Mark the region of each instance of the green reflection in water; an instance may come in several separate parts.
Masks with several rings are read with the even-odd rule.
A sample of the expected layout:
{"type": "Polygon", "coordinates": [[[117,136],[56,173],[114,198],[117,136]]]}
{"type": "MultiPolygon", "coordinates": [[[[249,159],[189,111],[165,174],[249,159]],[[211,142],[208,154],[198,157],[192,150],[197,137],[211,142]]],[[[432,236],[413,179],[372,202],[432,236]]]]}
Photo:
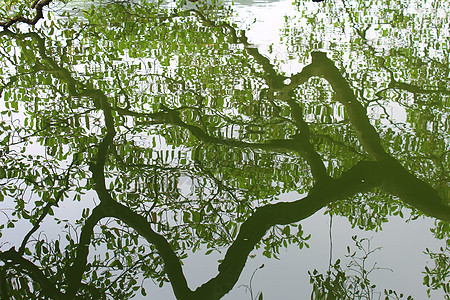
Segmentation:
{"type": "MultiPolygon", "coordinates": [[[[3,209],[1,266],[2,298],[99,299],[124,299],[147,294],[141,287],[146,277],[162,285],[169,281],[178,299],[220,299],[234,287],[252,250],[259,247],[267,258],[276,257],[286,246],[308,247],[309,233],[302,230],[301,222],[325,207],[328,214],[342,216],[363,230],[378,230],[395,215],[411,221],[427,216],[437,219],[432,233],[447,244],[439,253],[425,250],[436,265],[424,268],[424,289],[439,290],[448,298],[449,242],[448,117],[448,39],[443,32],[446,6],[430,6],[437,16],[409,12],[409,8],[398,2],[395,7],[374,3],[380,10],[375,16],[363,2],[321,5],[326,17],[297,2],[302,19],[287,19],[282,41],[292,55],[305,65],[299,72],[283,72],[283,62],[250,43],[245,31],[236,29],[232,10],[209,6],[191,10],[169,9],[154,3],[108,3],[86,10],[84,16],[42,19],[38,28],[22,27],[5,17],[1,34],[1,67],[0,200],[13,210],[3,209]],[[218,265],[218,274],[193,291],[188,287],[181,262],[198,249],[226,254],[218,265]],[[292,191],[305,196],[280,202],[279,197],[292,191]],[[433,25],[437,32],[426,31],[417,24],[420,19],[422,26],[433,25]],[[391,47],[401,33],[408,34],[391,47]]],[[[373,251],[366,239],[353,238],[359,255],[348,254],[355,274],[344,273],[341,261],[331,262],[328,274],[310,271],[314,299],[371,299],[380,294],[399,299],[401,292],[375,289],[364,266],[355,264],[373,251]]]]}

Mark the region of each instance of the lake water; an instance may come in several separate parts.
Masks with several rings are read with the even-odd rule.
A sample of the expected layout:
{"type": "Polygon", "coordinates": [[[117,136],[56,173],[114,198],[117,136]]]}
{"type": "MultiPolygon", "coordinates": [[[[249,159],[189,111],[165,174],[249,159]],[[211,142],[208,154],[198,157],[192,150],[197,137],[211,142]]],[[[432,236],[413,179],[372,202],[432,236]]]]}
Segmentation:
{"type": "Polygon", "coordinates": [[[204,3],[106,2],[70,1],[66,4],[52,2],[37,25],[16,24],[0,33],[0,206],[1,210],[0,263],[3,285],[0,298],[11,299],[273,299],[439,299],[450,299],[450,206],[449,153],[450,52],[449,3],[442,1],[326,1],[296,1],[204,3]]]}

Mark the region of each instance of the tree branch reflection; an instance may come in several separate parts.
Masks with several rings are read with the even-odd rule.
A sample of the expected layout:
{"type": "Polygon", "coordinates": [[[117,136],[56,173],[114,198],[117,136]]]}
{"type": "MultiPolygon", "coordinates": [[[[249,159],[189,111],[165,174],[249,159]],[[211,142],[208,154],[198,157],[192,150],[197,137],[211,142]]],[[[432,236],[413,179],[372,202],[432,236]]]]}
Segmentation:
{"type": "MultiPolygon", "coordinates": [[[[40,213],[29,217],[32,228],[26,234],[17,252],[14,248],[0,252],[1,274],[19,273],[41,288],[46,297],[57,299],[106,298],[111,287],[111,294],[123,292],[109,280],[115,268],[123,269],[122,263],[109,257],[92,259],[98,264],[90,263],[91,247],[105,247],[117,256],[125,249],[134,248],[125,259],[130,275],[138,260],[144,271],[163,282],[167,276],[178,299],[220,299],[234,287],[252,250],[260,244],[267,232],[275,226],[297,223],[310,217],[322,209],[341,200],[352,200],[355,196],[378,190],[397,196],[403,201],[423,213],[446,222],[450,221],[450,210],[436,190],[406,169],[388,150],[350,84],[324,52],[313,52],[311,63],[300,72],[291,76],[282,75],[270,60],[249,44],[244,32],[239,36],[234,28],[225,22],[213,22],[199,11],[190,11],[206,28],[227,29],[216,34],[218,39],[227,37],[244,48],[236,57],[263,70],[261,74],[250,73],[246,79],[258,81],[261,93],[259,101],[271,109],[244,108],[248,99],[238,93],[220,102],[220,96],[208,98],[215,90],[194,76],[185,79],[170,70],[171,61],[163,53],[160,58],[161,79],[184,87],[139,94],[138,88],[131,86],[127,71],[111,71],[112,76],[87,74],[81,75],[75,71],[78,66],[61,58],[61,44],[51,46],[51,40],[36,33],[21,34],[3,30],[0,37],[7,36],[23,54],[23,61],[18,62],[17,80],[23,79],[26,91],[16,90],[28,96],[23,101],[23,118],[34,125],[44,123],[46,115],[35,108],[49,103],[60,106],[47,115],[51,121],[29,135],[45,146],[46,134],[60,136],[48,155],[58,161],[65,174],[58,189],[50,189],[56,182],[44,182],[45,195],[40,213]],[[317,77],[324,79],[333,91],[333,99],[344,106],[361,151],[356,146],[337,141],[333,135],[324,143],[349,148],[351,157],[339,172],[332,173],[332,161],[321,148],[313,122],[307,119],[304,103],[296,92],[317,77]],[[66,256],[50,253],[43,238],[36,237],[36,254],[45,243],[46,256],[33,256],[27,247],[31,238],[69,191],[80,196],[88,190],[94,191],[99,202],[78,221],[79,237],[67,236],[66,256]],[[193,291],[190,287],[181,267],[190,243],[199,242],[195,245],[211,243],[211,248],[227,247],[225,257],[218,265],[218,274],[193,291]],[[283,191],[246,175],[263,173],[270,180],[292,186],[311,174],[313,182],[301,185],[307,192],[303,198],[289,202],[273,202],[283,191]],[[153,156],[158,146],[169,153],[169,146],[188,149],[191,162],[160,163],[153,156]],[[28,77],[33,69],[36,77],[50,78],[48,87],[61,98],[43,99],[30,88],[38,79],[28,77]],[[278,170],[273,157],[286,155],[302,168],[303,174],[294,169],[278,170]],[[256,167],[242,177],[235,174],[249,162],[253,162],[256,167]],[[227,161],[227,156],[234,151],[243,155],[241,160],[227,161]],[[257,136],[251,139],[233,132],[233,126],[249,135],[257,136]],[[119,224],[116,228],[100,224],[106,220],[113,220],[119,224]],[[151,264],[159,258],[164,270],[158,271],[151,264]],[[184,175],[193,182],[188,188],[180,183],[184,175]],[[72,154],[73,160],[67,164],[67,155],[56,156],[64,150],[72,154]],[[166,184],[161,178],[159,171],[170,173],[166,184]],[[264,130],[248,130],[259,126],[264,129],[273,129],[270,135],[264,130]],[[104,266],[104,282],[96,273],[104,266]],[[149,142],[155,135],[165,142],[149,142]],[[46,259],[56,261],[48,268],[45,263],[46,259]],[[113,233],[117,234],[117,244],[111,243],[113,233]],[[254,158],[257,154],[266,155],[261,161],[254,158]],[[222,133],[231,127],[231,134],[222,133]],[[80,116],[86,117],[80,126],[80,116]]],[[[25,295],[14,289],[8,278],[8,288],[2,288],[2,297],[25,295]]],[[[8,176],[21,181],[28,166],[23,162],[25,171],[9,172],[8,176]]],[[[130,71],[133,78],[144,79],[155,74],[130,71]]],[[[97,36],[107,45],[110,41],[99,32],[82,34],[97,36]]],[[[107,54],[114,58],[123,54],[112,46],[107,54]]],[[[2,90],[14,90],[15,78],[5,84],[2,90]]],[[[2,143],[6,152],[11,145],[9,135],[2,143]]],[[[172,33],[188,35],[175,24],[172,33]]],[[[99,64],[113,66],[104,55],[99,64]]],[[[134,291],[137,284],[130,279],[128,289],[134,291]]],[[[168,21],[185,14],[167,16],[168,21]]],[[[134,55],[145,59],[146,51],[134,55]]],[[[27,296],[42,292],[28,291],[27,296]]],[[[119,279],[127,280],[126,276],[118,275],[119,279]]]]}

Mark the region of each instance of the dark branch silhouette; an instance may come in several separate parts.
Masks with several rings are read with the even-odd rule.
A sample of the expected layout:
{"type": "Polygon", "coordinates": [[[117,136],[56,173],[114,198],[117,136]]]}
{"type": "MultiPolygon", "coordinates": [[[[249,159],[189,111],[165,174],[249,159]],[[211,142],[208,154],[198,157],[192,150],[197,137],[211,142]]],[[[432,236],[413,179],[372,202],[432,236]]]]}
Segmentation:
{"type": "MultiPolygon", "coordinates": [[[[348,82],[330,59],[322,52],[312,52],[312,62],[299,73],[291,76],[289,85],[284,83],[287,77],[278,74],[269,59],[260,54],[257,48],[250,47],[245,36],[238,38],[234,28],[225,24],[217,25],[196,12],[202,21],[213,26],[227,28],[234,39],[245,46],[248,55],[252,56],[262,67],[266,75],[261,76],[272,91],[279,92],[279,98],[289,106],[291,118],[297,129],[296,134],[287,139],[273,139],[264,143],[253,143],[214,136],[196,124],[189,124],[175,108],[169,108],[161,104],[158,110],[152,113],[142,113],[113,105],[105,92],[88,86],[75,78],[71,71],[49,56],[43,39],[37,34],[14,34],[8,31],[2,33],[20,41],[28,37],[37,43],[36,65],[43,71],[50,73],[67,85],[68,94],[73,97],[88,97],[93,107],[102,114],[105,127],[100,142],[94,145],[97,151],[89,163],[93,187],[100,202],[84,222],[77,245],[74,259],[64,272],[66,289],[62,292],[42,271],[39,266],[24,258],[25,245],[32,234],[38,229],[38,225],[47,214],[45,210],[38,222],[26,236],[18,252],[13,248],[0,253],[0,258],[5,264],[0,271],[4,273],[7,268],[14,268],[28,275],[41,287],[44,294],[53,299],[76,299],[80,290],[87,291],[93,298],[101,296],[100,291],[83,283],[83,275],[87,270],[88,257],[95,226],[104,218],[112,218],[123,222],[156,248],[164,263],[165,270],[177,299],[219,299],[231,290],[238,280],[250,253],[271,227],[278,225],[286,225],[306,219],[333,202],[349,199],[358,194],[372,191],[377,188],[399,197],[405,202],[426,214],[450,222],[450,208],[444,205],[438,194],[432,187],[409,172],[384,149],[379,134],[371,124],[365,109],[358,100],[348,82]],[[218,266],[218,274],[195,290],[189,289],[182,267],[181,259],[168,238],[152,229],[149,219],[120,202],[106,186],[108,165],[113,157],[118,158],[114,143],[117,135],[115,114],[150,119],[155,124],[166,124],[185,129],[200,142],[231,147],[259,149],[275,152],[279,151],[296,153],[308,163],[315,181],[306,197],[292,202],[282,202],[259,207],[242,223],[237,236],[228,249],[224,259],[218,266]],[[360,161],[335,178],[329,175],[324,162],[311,140],[311,131],[293,91],[312,77],[321,77],[331,85],[338,101],[346,107],[350,121],[356,131],[359,141],[370,156],[371,161],[360,161]]],[[[51,1],[35,2],[40,9],[51,1]]],[[[121,160],[123,168],[136,166],[128,166],[121,160]]],[[[2,289],[2,294],[8,293],[2,289]]]]}
{"type": "Polygon", "coordinates": [[[36,25],[39,20],[43,18],[43,11],[44,7],[48,6],[53,0],[35,0],[31,7],[35,9],[35,14],[33,18],[32,19],[25,17],[21,15],[20,14],[14,17],[7,21],[4,21],[0,22],[0,26],[1,26],[5,29],[7,29],[13,25],[17,23],[23,23],[31,25],[36,25]]]}

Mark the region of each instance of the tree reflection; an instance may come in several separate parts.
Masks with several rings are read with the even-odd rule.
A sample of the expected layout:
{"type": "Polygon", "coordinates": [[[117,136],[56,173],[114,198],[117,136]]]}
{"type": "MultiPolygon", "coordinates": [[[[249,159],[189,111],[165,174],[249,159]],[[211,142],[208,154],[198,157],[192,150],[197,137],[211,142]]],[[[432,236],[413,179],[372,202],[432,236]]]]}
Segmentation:
{"type": "MultiPolygon", "coordinates": [[[[4,212],[7,229],[28,222],[27,230],[18,244],[11,247],[2,244],[1,260],[2,298],[101,299],[127,299],[141,289],[136,277],[151,278],[162,284],[169,280],[177,299],[220,299],[235,286],[250,253],[256,247],[263,247],[266,257],[276,256],[280,248],[291,242],[303,247],[310,239],[299,223],[326,206],[332,213],[348,216],[350,221],[370,230],[381,224],[367,220],[382,220],[408,206],[414,217],[429,215],[446,225],[450,218],[450,209],[440,187],[423,175],[421,161],[404,163],[398,144],[390,145],[391,131],[368,118],[366,101],[324,52],[311,52],[311,61],[301,72],[289,76],[281,73],[273,63],[249,42],[246,35],[225,22],[227,17],[200,10],[163,13],[157,5],[144,2],[138,5],[112,4],[93,8],[82,23],[70,18],[54,25],[59,34],[3,30],[0,34],[3,52],[1,93],[5,103],[2,109],[0,200],[14,206],[14,212],[4,212]],[[218,264],[218,274],[195,290],[189,288],[182,267],[182,260],[201,246],[210,252],[226,248],[225,258],[218,264]],[[60,205],[80,200],[85,208],[75,221],[59,217],[60,205]],[[63,234],[55,237],[44,235],[41,225],[53,217],[63,234]],[[276,196],[289,191],[304,193],[304,198],[289,202],[279,202],[276,196]],[[89,190],[95,192],[95,203],[87,203],[89,190]],[[371,207],[371,211],[354,212],[363,205],[371,207]]],[[[385,60],[376,67],[391,74],[389,89],[445,97],[449,94],[447,88],[429,91],[395,80],[385,60]]],[[[434,141],[437,145],[430,160],[441,166],[437,173],[444,183],[446,149],[445,134],[437,134],[434,141]]],[[[412,134],[423,148],[432,147],[430,142],[412,134]]],[[[441,287],[438,277],[431,285],[441,287]]]]}

